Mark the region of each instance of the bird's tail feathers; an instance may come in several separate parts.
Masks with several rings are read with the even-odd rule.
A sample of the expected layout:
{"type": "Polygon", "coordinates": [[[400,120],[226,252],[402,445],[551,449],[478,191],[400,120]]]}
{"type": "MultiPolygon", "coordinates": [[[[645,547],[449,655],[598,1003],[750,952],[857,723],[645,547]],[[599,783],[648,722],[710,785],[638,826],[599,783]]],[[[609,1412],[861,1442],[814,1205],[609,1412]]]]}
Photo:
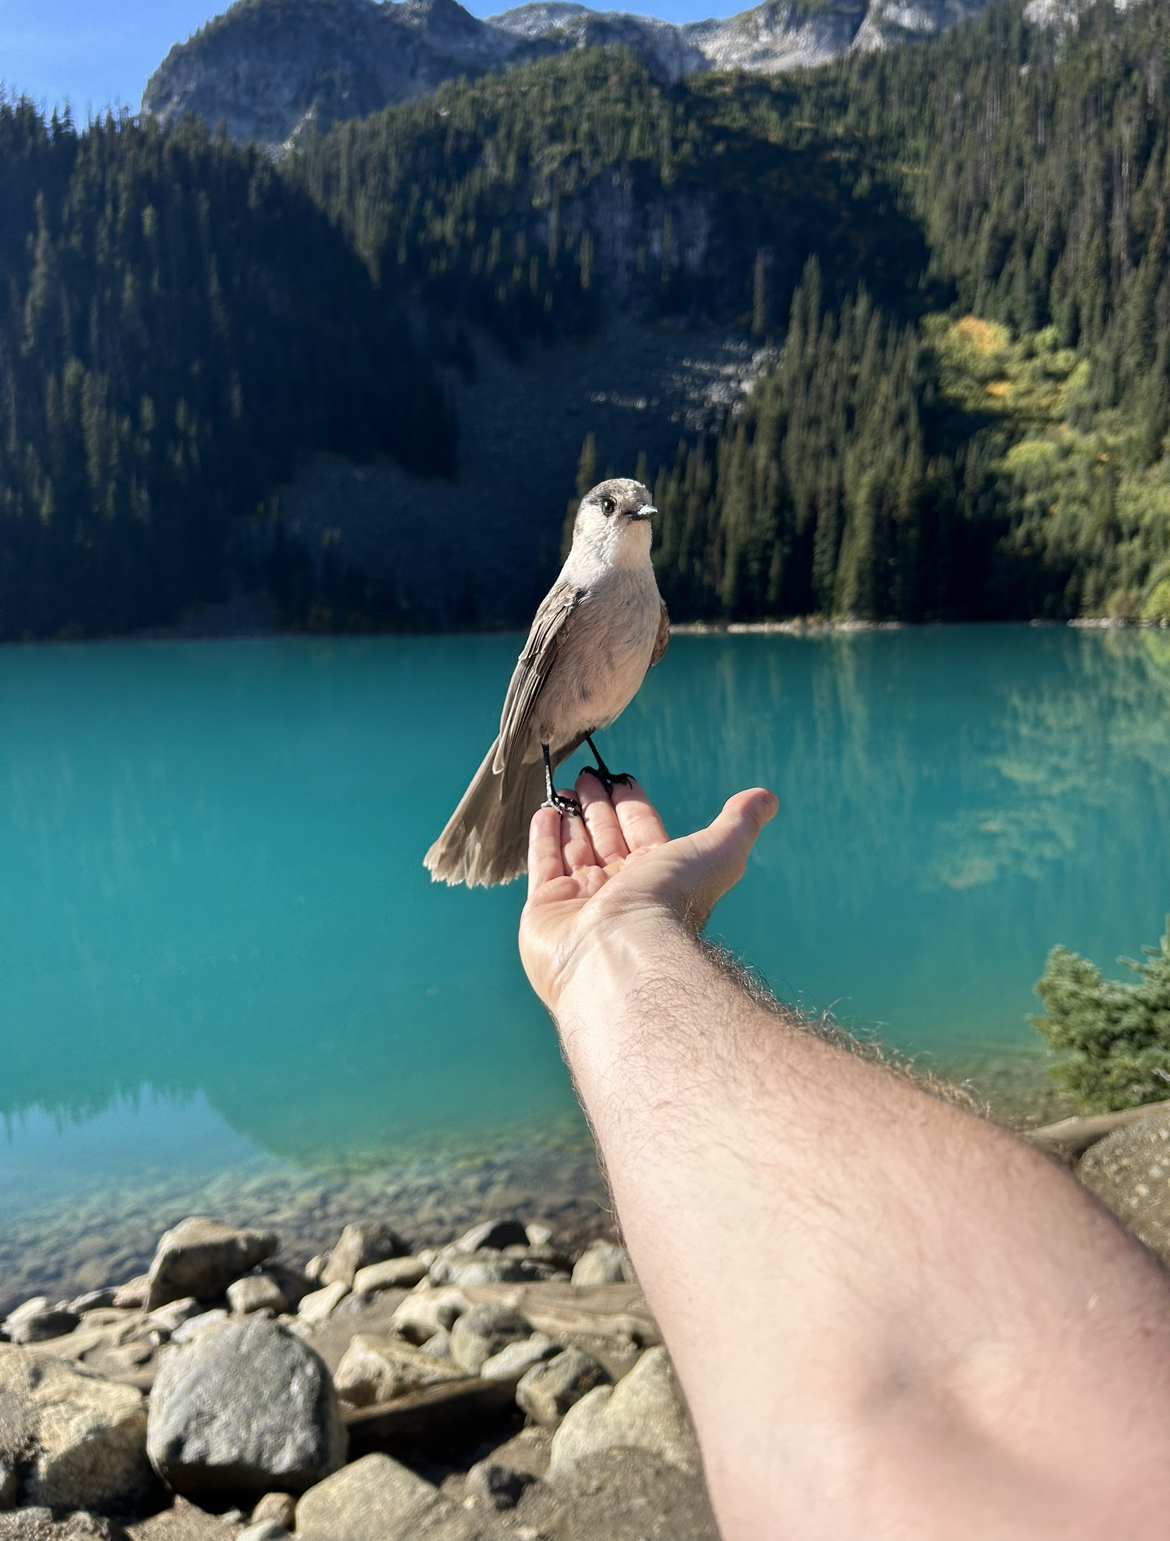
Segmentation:
{"type": "Polygon", "coordinates": [[[494,770],[498,739],[492,745],[438,840],[427,851],[424,862],[434,881],[473,886],[506,883],[521,875],[526,868],[529,822],[544,798],[543,764],[539,761],[516,766],[506,798],[503,777],[494,770]]]}

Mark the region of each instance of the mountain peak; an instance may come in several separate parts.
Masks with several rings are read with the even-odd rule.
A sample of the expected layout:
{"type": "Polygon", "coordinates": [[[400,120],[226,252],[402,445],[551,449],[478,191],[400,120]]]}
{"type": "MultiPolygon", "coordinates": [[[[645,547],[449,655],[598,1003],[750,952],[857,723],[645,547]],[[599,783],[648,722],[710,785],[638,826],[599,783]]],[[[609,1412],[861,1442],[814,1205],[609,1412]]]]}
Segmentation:
{"type": "Polygon", "coordinates": [[[583,47],[627,47],[666,80],[714,69],[738,68],[767,74],[828,61],[850,52],[938,34],[953,22],[984,8],[986,0],[921,0],[910,9],[900,0],[772,0],[728,18],[677,25],[652,17],[594,10],[573,0],[534,0],[481,22],[455,0],[238,0],[186,42],[173,47],[146,85],[141,112],[166,124],[192,112],[216,128],[222,121],[232,139],[282,147],[311,125],[320,132],[340,121],[434,91],[445,79],[488,72],[583,47]]]}

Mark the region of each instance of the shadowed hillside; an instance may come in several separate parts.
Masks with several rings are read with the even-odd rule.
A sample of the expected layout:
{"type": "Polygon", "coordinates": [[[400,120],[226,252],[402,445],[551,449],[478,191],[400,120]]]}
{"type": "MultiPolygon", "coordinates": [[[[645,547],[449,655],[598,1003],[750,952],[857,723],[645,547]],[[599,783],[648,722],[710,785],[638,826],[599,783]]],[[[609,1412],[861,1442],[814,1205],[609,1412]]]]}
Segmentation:
{"type": "Polygon", "coordinates": [[[316,137],[275,164],[220,137],[108,121],[82,133],[9,104],[0,122],[0,174],[10,211],[0,251],[9,303],[0,321],[3,635],[106,631],[173,620],[196,603],[263,589],[284,623],[317,627],[523,625],[557,565],[562,523],[580,477],[637,469],[657,486],[659,579],[677,619],[745,619],[794,614],[920,619],[1170,615],[1170,297],[1166,261],[1169,22],[1153,7],[1089,9],[1058,33],[1004,2],[940,40],[777,78],[713,73],[670,85],[629,54],[587,51],[459,83],[316,137]]]}

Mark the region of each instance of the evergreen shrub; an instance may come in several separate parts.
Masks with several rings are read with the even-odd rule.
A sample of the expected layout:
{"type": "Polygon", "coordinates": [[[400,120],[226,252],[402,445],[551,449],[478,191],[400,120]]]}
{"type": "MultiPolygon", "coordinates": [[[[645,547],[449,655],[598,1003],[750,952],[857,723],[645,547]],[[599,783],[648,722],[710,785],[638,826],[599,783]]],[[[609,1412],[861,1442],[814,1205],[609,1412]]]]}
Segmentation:
{"type": "Polygon", "coordinates": [[[1074,1095],[1085,1112],[1112,1111],[1170,1098],[1170,916],[1166,932],[1157,948],[1143,948],[1148,961],[1120,960],[1139,977],[1133,985],[1105,979],[1095,964],[1060,945],[1051,949],[1043,976],[1035,987],[1045,1007],[1045,1015],[1029,1019],[1051,1049],[1064,1055],[1051,1068],[1056,1082],[1074,1095]]]}

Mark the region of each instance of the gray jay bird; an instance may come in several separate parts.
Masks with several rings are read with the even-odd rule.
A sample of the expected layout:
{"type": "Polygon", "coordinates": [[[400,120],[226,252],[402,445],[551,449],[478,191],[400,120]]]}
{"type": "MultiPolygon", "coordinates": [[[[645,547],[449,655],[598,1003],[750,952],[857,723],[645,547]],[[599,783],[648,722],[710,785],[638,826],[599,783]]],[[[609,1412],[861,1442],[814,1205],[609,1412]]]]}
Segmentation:
{"type": "Polygon", "coordinates": [[[565,812],[581,812],[575,801],[561,797],[554,789],[553,770],[585,741],[597,759],[596,774],[608,788],[626,777],[609,772],[590,735],[613,722],[635,696],[649,667],[663,657],[669,638],[669,624],[650,561],[652,500],[648,489],[637,481],[619,478],[601,482],[582,499],[576,517],[571,550],[558,578],[540,606],[510,682],[501,717],[500,732],[444,830],[423,859],[434,880],[483,886],[511,881],[525,869],[529,822],[542,801],[565,812]]]}

